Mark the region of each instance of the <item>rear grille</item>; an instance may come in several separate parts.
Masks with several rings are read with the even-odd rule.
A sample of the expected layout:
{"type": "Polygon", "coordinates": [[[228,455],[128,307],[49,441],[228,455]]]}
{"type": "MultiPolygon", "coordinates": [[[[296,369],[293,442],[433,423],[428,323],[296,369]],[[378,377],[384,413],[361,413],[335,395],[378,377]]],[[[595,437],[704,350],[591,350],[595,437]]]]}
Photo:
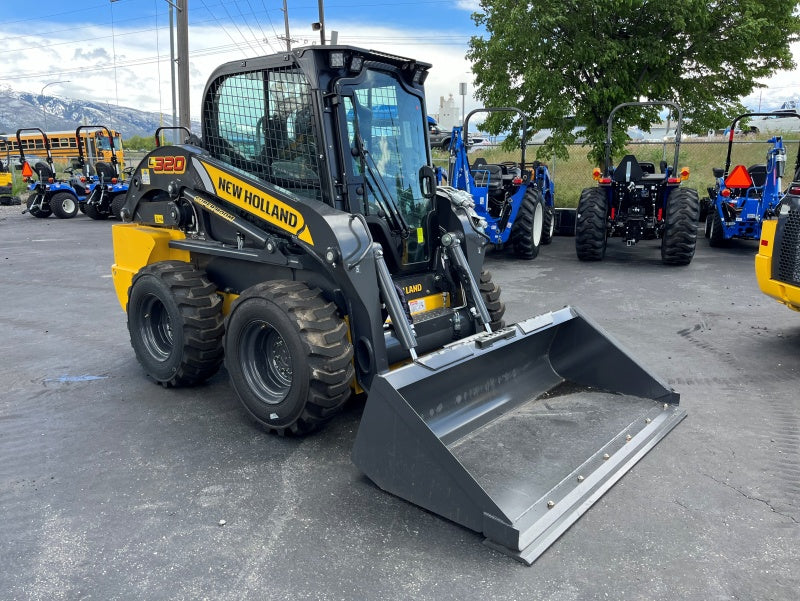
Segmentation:
{"type": "Polygon", "coordinates": [[[796,286],[800,286],[800,202],[793,202],[789,212],[781,222],[782,232],[777,233],[780,240],[779,248],[776,249],[778,256],[777,271],[775,279],[796,286]]]}

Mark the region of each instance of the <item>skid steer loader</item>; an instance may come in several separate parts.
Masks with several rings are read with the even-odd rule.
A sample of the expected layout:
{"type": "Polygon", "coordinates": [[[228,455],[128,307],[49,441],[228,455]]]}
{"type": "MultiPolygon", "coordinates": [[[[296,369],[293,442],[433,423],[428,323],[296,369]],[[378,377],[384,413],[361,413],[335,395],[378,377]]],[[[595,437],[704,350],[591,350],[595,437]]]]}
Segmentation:
{"type": "Polygon", "coordinates": [[[800,165],[795,171],[794,180],[772,214],[763,221],[758,252],[755,257],[755,271],[758,284],[763,293],[774,298],[794,311],[800,311],[800,165]]]}
{"type": "Polygon", "coordinates": [[[202,106],[202,136],[189,135],[184,144],[156,147],[134,171],[121,215],[125,222],[112,227],[115,261],[111,272],[137,358],[151,378],[166,387],[199,384],[225,364],[232,387],[254,420],[278,434],[311,432],[333,417],[354,389],[368,393],[353,451],[353,461],[379,487],[485,535],[487,544],[530,564],[595,501],[684,417],[677,395],[576,310],[568,307],[505,327],[499,289],[483,266],[486,240],[468,193],[437,189],[425,136],[426,114],[423,84],[431,65],[398,56],[346,46],[317,46],[223,65],[210,76],[202,106]]]}

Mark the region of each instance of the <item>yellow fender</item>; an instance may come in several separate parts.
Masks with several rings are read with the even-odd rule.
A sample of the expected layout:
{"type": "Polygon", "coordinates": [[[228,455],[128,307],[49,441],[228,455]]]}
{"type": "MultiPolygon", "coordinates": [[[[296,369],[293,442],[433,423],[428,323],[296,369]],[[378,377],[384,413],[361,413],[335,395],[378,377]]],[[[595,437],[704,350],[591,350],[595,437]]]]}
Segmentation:
{"type": "Polygon", "coordinates": [[[755,272],[759,287],[763,293],[774,298],[793,310],[800,311],[800,287],[794,286],[771,279],[775,234],[778,221],[774,219],[763,221],[758,254],[755,258],[755,272]]]}
{"type": "Polygon", "coordinates": [[[185,239],[185,235],[181,230],[158,227],[151,227],[134,223],[113,225],[112,232],[114,255],[114,263],[111,269],[115,290],[119,301],[123,309],[127,311],[128,294],[133,278],[143,267],[160,261],[175,260],[187,262],[191,261],[190,252],[182,250],[169,247],[170,241],[185,239]]]}

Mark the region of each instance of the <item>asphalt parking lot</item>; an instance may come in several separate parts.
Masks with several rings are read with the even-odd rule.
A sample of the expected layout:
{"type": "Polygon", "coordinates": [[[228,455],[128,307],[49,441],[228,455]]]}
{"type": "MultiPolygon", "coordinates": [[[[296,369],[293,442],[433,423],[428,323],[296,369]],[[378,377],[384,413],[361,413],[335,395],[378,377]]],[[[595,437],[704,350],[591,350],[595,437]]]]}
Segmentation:
{"type": "Polygon", "coordinates": [[[0,207],[0,278],[2,282],[0,400],[0,598],[9,600],[220,599],[431,599],[576,600],[593,599],[796,600],[800,579],[800,317],[759,292],[752,267],[757,242],[735,242],[727,249],[710,249],[703,238],[689,267],[663,267],[656,241],[629,248],[612,239],[605,262],[584,265],[575,258],[574,239],[560,236],[531,263],[495,253],[487,261],[507,305],[506,321],[515,321],[570,304],[579,308],[679,392],[689,415],[529,568],[482,545],[482,537],[377,489],[349,460],[362,406],[354,402],[322,432],[299,440],[268,435],[253,425],[230,390],[224,370],[199,389],[165,390],[146,379],[130,347],[124,316],[110,281],[112,221],[37,219],[21,214],[19,207],[0,207]]]}

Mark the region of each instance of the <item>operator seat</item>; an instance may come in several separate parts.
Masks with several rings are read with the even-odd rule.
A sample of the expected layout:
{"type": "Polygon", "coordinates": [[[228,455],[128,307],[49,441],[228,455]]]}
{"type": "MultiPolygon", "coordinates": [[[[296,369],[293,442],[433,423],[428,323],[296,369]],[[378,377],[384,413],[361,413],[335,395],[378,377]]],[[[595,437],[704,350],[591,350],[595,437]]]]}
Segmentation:
{"type": "Polygon", "coordinates": [[[627,183],[640,181],[643,177],[644,173],[637,160],[634,155],[625,155],[615,169],[612,178],[615,183],[627,183]]]}
{"type": "Polygon", "coordinates": [[[748,172],[750,176],[753,181],[753,186],[757,188],[761,188],[765,186],[767,174],[766,165],[762,164],[756,164],[758,165],[753,165],[748,168],[748,172]]]}
{"type": "Polygon", "coordinates": [[[474,160],[471,170],[476,185],[482,187],[488,186],[488,190],[490,194],[502,191],[502,168],[500,165],[488,164],[485,158],[479,157],[474,160]]]}

